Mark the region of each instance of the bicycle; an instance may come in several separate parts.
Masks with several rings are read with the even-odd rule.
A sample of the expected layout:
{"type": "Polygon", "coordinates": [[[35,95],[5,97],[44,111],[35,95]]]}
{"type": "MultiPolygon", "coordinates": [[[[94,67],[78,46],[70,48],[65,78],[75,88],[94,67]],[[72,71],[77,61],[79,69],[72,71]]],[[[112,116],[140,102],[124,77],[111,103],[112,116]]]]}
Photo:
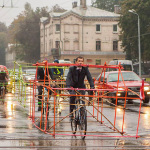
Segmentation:
{"type": "Polygon", "coordinates": [[[73,112],[72,111],[73,117],[71,120],[71,125],[72,133],[75,134],[76,134],[77,129],[77,125],[81,136],[81,139],[85,139],[85,137],[87,129],[87,112],[86,108],[84,104],[81,104],[82,100],[80,98],[76,98],[75,102],[75,106],[73,112]]]}

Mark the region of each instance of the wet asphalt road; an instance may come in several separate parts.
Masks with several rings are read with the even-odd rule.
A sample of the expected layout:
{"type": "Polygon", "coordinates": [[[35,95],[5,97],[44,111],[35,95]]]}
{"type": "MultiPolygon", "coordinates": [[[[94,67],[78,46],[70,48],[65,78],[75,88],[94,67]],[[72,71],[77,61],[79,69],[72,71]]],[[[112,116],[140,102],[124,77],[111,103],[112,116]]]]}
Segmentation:
{"type": "MultiPolygon", "coordinates": [[[[150,149],[150,104],[142,105],[141,112],[139,130],[138,134],[141,138],[129,137],[120,137],[120,134],[110,133],[113,131],[106,126],[110,126],[106,119],[103,119],[105,126],[95,121],[95,119],[91,117],[88,117],[88,130],[87,137],[83,141],[79,136],[75,136],[63,135],[67,132],[60,133],[54,137],[48,134],[43,133],[38,129],[34,127],[30,118],[29,109],[29,103],[28,98],[26,102],[27,106],[26,107],[17,100],[17,97],[10,93],[6,93],[4,103],[2,99],[0,102],[0,149],[29,149],[33,150],[50,149],[66,149],[72,150],[79,149],[83,150],[96,149],[123,149],[121,150],[130,149],[150,149]],[[96,136],[90,136],[93,135],[101,135],[100,137],[96,136]]],[[[135,100],[134,104],[127,105],[127,109],[125,113],[125,118],[124,131],[128,135],[135,136],[136,134],[138,120],[139,110],[139,102],[135,100]]],[[[103,109],[103,113],[112,123],[114,120],[115,109],[111,107],[106,103],[104,103],[105,108],[103,109]]],[[[63,131],[71,131],[70,123],[67,117],[65,120],[56,126],[56,129],[63,131]]],[[[122,125],[123,109],[117,109],[116,127],[120,130],[122,129],[122,125]]],[[[59,117],[67,115],[68,111],[68,105],[62,107],[61,114],[57,114],[58,118],[55,120],[58,121],[62,118],[59,117]]],[[[35,115],[38,117],[41,113],[36,110],[35,115]]],[[[92,107],[89,106],[87,109],[91,112],[93,112],[92,107]]],[[[52,118],[49,118],[49,123],[52,123],[52,118]]],[[[40,124],[37,120],[36,125],[40,124]]]]}

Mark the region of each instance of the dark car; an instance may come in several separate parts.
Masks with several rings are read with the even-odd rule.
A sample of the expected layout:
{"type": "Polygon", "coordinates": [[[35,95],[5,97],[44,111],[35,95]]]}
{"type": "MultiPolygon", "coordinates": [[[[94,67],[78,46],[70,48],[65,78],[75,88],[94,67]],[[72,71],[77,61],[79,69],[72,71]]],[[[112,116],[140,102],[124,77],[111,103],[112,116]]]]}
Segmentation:
{"type": "MultiPolygon", "coordinates": [[[[120,71],[122,72],[118,75],[119,72],[117,71],[109,71],[111,72],[106,72],[101,75],[98,76],[97,81],[105,84],[102,86],[105,87],[107,89],[115,89],[113,90],[107,91],[108,93],[107,95],[111,97],[112,102],[114,103],[116,99],[115,98],[117,93],[117,99],[120,100],[124,100],[123,97],[125,97],[127,90],[127,101],[128,99],[131,103],[133,99],[139,98],[140,93],[140,89],[142,85],[142,80],[137,74],[132,71],[120,71]],[[119,80],[118,82],[118,78],[119,76],[119,80]]],[[[148,83],[144,81],[144,89],[145,99],[143,101],[144,103],[148,103],[150,98],[150,85],[148,83]]]]}

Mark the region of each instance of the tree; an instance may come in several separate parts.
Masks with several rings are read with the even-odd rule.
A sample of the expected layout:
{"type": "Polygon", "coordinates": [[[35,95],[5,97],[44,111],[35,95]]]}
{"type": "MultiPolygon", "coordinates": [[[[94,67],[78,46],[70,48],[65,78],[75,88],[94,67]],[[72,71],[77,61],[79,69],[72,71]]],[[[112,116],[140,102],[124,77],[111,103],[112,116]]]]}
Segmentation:
{"type": "Polygon", "coordinates": [[[7,46],[8,43],[7,38],[7,28],[5,24],[0,22],[0,65],[5,65],[5,50],[7,46]]]}
{"type": "Polygon", "coordinates": [[[33,63],[37,62],[40,58],[40,18],[44,16],[45,17],[49,17],[49,12],[48,14],[47,8],[41,8],[43,9],[38,8],[37,7],[35,11],[33,11],[30,4],[26,2],[25,7],[25,11],[19,15],[17,19],[15,20],[14,20],[9,29],[9,39],[17,45],[16,50],[16,58],[22,60],[27,61],[25,62],[33,63]]]}
{"type": "Polygon", "coordinates": [[[54,6],[53,7],[51,11],[61,13],[66,11],[66,10],[62,8],[57,4],[54,6]]]}
{"type": "Polygon", "coordinates": [[[93,6],[97,8],[103,9],[109,11],[114,12],[114,5],[120,5],[122,1],[125,1],[123,0],[93,0],[92,5],[93,6]]]}
{"type": "Polygon", "coordinates": [[[122,41],[122,46],[126,52],[127,56],[126,55],[127,59],[138,60],[138,19],[137,21],[138,17],[135,14],[129,13],[128,10],[134,9],[139,16],[140,18],[141,42],[141,57],[143,62],[148,61],[150,60],[150,20],[149,16],[150,14],[149,10],[150,6],[150,1],[144,0],[125,0],[122,4],[121,15],[119,23],[121,30],[121,34],[120,38],[122,41]]]}

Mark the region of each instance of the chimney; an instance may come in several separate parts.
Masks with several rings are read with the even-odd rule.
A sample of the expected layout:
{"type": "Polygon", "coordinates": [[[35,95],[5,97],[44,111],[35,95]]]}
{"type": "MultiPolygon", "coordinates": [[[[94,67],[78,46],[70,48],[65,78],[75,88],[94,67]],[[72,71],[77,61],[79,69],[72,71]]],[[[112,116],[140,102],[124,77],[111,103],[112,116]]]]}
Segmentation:
{"type": "Polygon", "coordinates": [[[122,8],[118,5],[114,5],[114,13],[115,13],[119,14],[121,9],[122,8]]]}
{"type": "Polygon", "coordinates": [[[74,1],[72,4],[72,8],[78,7],[77,6],[77,1],[74,1]]]}
{"type": "Polygon", "coordinates": [[[80,5],[82,8],[86,8],[86,0],[80,0],[80,5]]]}

